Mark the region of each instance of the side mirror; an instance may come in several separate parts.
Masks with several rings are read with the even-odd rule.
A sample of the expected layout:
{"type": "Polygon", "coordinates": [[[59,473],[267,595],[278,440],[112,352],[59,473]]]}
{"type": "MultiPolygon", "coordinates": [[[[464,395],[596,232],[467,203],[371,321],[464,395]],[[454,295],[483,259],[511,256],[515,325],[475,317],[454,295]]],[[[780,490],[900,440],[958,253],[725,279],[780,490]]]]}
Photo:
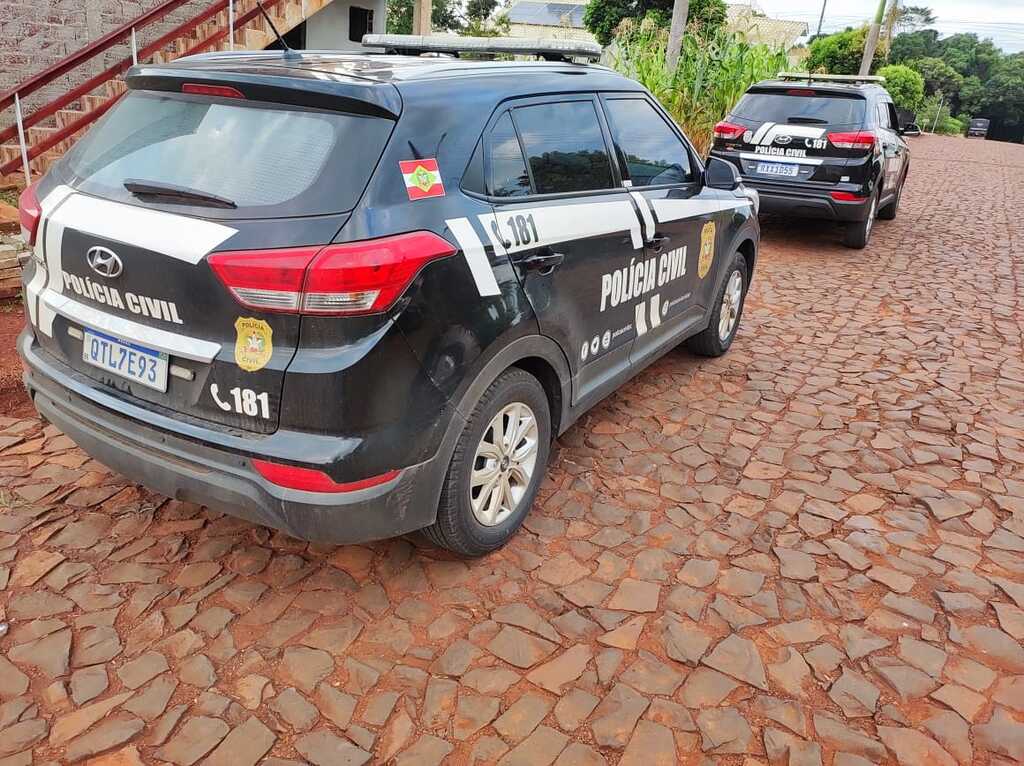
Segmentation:
{"type": "Polygon", "coordinates": [[[900,131],[901,135],[913,136],[917,136],[921,135],[921,130],[919,126],[915,123],[907,123],[900,131]]]}
{"type": "Polygon", "coordinates": [[[735,190],[741,185],[741,178],[735,166],[731,163],[716,157],[711,157],[706,165],[704,173],[704,182],[706,187],[731,191],[735,190]]]}

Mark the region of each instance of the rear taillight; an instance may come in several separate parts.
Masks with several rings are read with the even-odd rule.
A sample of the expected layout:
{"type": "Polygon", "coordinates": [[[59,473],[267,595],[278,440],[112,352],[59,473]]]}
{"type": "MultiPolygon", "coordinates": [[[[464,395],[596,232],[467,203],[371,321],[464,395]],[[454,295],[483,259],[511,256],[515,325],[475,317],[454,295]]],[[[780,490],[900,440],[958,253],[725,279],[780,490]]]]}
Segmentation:
{"type": "Polygon", "coordinates": [[[352,492],[377,486],[390,482],[399,476],[400,470],[392,470],[377,476],[352,482],[339,483],[334,481],[330,476],[319,470],[253,459],[252,464],[256,471],[269,482],[278,486],[298,490],[314,492],[335,493],[352,492]]]}
{"type": "Polygon", "coordinates": [[[207,259],[214,272],[242,305],[259,311],[326,315],[355,315],[382,312],[391,307],[427,262],[455,254],[456,250],[448,241],[431,232],[416,232],[386,238],[312,248],[214,253],[207,259]]]}
{"type": "Polygon", "coordinates": [[[210,266],[240,304],[265,311],[294,313],[298,311],[301,304],[302,286],[308,266],[319,251],[319,247],[290,249],[228,252],[210,254],[207,259],[210,266]]]}
{"type": "Polygon", "coordinates": [[[721,121],[715,125],[714,132],[714,138],[728,140],[738,140],[746,131],[745,127],[730,123],[725,121],[721,121]]]}
{"type": "Polygon", "coordinates": [[[32,184],[25,188],[19,199],[19,218],[21,230],[21,235],[27,246],[34,246],[41,217],[41,208],[36,193],[37,184],[32,184]]]}
{"type": "Polygon", "coordinates": [[[873,149],[876,140],[874,134],[870,132],[859,131],[857,132],[845,132],[829,133],[828,136],[830,143],[838,148],[850,150],[863,150],[867,151],[873,149]]]}

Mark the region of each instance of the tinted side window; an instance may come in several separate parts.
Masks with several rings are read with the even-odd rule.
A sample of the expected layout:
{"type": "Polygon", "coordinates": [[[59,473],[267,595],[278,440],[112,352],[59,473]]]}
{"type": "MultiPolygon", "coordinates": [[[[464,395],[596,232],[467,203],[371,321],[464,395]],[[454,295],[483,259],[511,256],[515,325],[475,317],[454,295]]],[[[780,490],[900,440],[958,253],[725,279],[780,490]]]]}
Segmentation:
{"type": "Polygon", "coordinates": [[[591,101],[569,101],[564,102],[521,107],[514,110],[514,119],[525,149],[537,194],[585,191],[611,188],[613,184],[612,169],[595,108],[591,101]]]}
{"type": "Polygon", "coordinates": [[[903,126],[894,104],[888,101],[886,105],[889,117],[889,122],[892,129],[897,130],[903,126]]]}
{"type": "Polygon", "coordinates": [[[877,113],[880,127],[887,128],[891,128],[888,110],[885,103],[879,102],[877,105],[877,113]]]}
{"type": "Polygon", "coordinates": [[[687,150],[681,141],[650,103],[642,99],[613,99],[606,101],[606,111],[616,149],[634,187],[685,182],[690,180],[690,164],[687,150]]]}
{"type": "Polygon", "coordinates": [[[490,159],[489,191],[491,195],[499,197],[513,197],[531,194],[530,180],[520,144],[508,112],[505,112],[495,124],[488,138],[488,148],[490,159]]]}

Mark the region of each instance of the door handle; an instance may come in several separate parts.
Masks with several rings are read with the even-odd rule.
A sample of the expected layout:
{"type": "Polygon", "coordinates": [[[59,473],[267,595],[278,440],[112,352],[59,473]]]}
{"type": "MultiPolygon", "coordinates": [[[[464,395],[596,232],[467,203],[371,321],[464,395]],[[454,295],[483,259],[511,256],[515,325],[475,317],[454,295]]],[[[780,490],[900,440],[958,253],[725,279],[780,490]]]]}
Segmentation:
{"type": "Polygon", "coordinates": [[[536,270],[541,276],[546,276],[552,273],[554,269],[561,265],[565,257],[563,253],[554,252],[549,250],[545,250],[540,252],[521,261],[521,266],[526,270],[536,270]]]}
{"type": "Polygon", "coordinates": [[[670,241],[671,237],[660,234],[656,234],[650,241],[650,245],[655,252],[660,252],[668,241],[670,241]]]}

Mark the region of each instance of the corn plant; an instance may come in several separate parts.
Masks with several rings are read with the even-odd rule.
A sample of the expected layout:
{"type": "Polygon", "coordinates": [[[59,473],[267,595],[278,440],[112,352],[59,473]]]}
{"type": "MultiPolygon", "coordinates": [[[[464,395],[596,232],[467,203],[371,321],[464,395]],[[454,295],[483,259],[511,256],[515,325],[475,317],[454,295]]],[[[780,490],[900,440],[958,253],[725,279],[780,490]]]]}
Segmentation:
{"type": "Polygon", "coordinates": [[[714,125],[725,117],[752,83],[774,76],[788,67],[785,51],[761,44],[751,45],[738,34],[721,29],[709,33],[692,25],[684,37],[678,65],[675,71],[670,71],[666,63],[667,31],[648,18],[640,22],[626,20],[621,24],[611,48],[610,62],[615,69],[638,81],[650,90],[684,131],[703,155],[710,149],[714,125]]]}

